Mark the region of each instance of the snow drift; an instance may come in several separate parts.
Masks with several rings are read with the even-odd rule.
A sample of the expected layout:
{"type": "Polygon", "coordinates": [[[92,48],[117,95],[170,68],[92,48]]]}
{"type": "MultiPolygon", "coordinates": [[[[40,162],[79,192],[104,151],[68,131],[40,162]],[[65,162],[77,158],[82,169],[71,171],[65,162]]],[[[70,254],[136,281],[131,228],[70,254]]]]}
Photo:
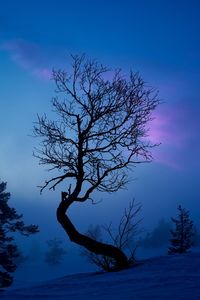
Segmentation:
{"type": "Polygon", "coordinates": [[[40,283],[34,286],[26,286],[19,288],[10,289],[2,291],[0,295],[2,299],[22,300],[23,299],[35,300],[46,299],[74,299],[78,300],[91,299],[95,300],[120,299],[134,299],[139,300],[148,299],[157,300],[174,299],[191,300],[200,299],[200,253],[190,253],[188,254],[158,257],[142,261],[135,267],[124,271],[112,273],[85,273],[66,276],[58,279],[40,283]]]}

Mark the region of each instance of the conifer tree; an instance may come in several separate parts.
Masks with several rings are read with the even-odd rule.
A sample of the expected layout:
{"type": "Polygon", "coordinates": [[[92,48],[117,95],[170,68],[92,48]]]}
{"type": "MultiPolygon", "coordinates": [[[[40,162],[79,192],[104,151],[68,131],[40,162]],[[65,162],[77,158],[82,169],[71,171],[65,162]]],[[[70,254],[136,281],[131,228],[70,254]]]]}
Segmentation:
{"type": "Polygon", "coordinates": [[[47,242],[48,248],[49,248],[45,255],[45,260],[48,264],[53,265],[55,265],[61,263],[62,260],[64,255],[67,253],[63,248],[62,245],[62,240],[55,238],[51,240],[48,240],[47,242]]]}
{"type": "Polygon", "coordinates": [[[10,273],[14,272],[17,267],[15,263],[17,257],[19,257],[20,253],[17,246],[14,242],[14,237],[9,235],[10,232],[18,232],[23,235],[28,236],[31,234],[38,232],[38,226],[32,225],[26,226],[22,220],[23,215],[17,213],[16,209],[12,208],[7,204],[10,198],[10,193],[6,192],[6,182],[0,182],[0,288],[9,286],[13,283],[13,278],[10,273]]]}
{"type": "Polygon", "coordinates": [[[170,241],[171,245],[168,250],[168,254],[174,254],[179,253],[177,254],[185,253],[191,248],[193,244],[194,228],[193,222],[190,218],[189,213],[190,212],[183,208],[179,204],[178,208],[179,214],[177,219],[171,218],[172,221],[175,225],[175,229],[170,230],[172,237],[170,241]]]}

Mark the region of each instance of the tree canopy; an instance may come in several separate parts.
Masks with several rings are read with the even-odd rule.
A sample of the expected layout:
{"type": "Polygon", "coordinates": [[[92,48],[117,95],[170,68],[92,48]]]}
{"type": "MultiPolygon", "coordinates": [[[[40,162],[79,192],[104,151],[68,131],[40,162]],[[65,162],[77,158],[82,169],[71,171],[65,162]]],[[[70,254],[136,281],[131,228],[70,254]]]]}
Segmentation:
{"type": "Polygon", "coordinates": [[[41,164],[51,165],[52,169],[56,169],[63,172],[61,175],[47,180],[42,189],[48,186],[53,189],[61,182],[66,179],[71,178],[75,179],[75,185],[76,201],[83,201],[87,200],[95,189],[99,191],[113,192],[124,186],[128,180],[126,171],[129,166],[145,161],[151,161],[151,154],[150,150],[152,146],[147,138],[147,122],[151,119],[153,110],[155,109],[159,102],[156,91],[152,88],[147,87],[145,83],[138,73],[131,72],[128,78],[123,76],[120,70],[112,71],[94,61],[86,60],[84,56],[72,56],[73,61],[72,66],[73,69],[72,74],[61,70],[53,71],[53,78],[56,84],[56,88],[57,93],[64,95],[64,100],[59,100],[57,96],[53,98],[52,102],[53,108],[57,115],[57,119],[54,121],[48,120],[46,115],[39,117],[34,129],[35,136],[42,138],[41,147],[35,151],[35,155],[39,158],[41,164]],[[87,187],[85,192],[81,197],[79,194],[83,183],[87,187]],[[113,79],[108,79],[111,75],[113,79]]]}
{"type": "Polygon", "coordinates": [[[15,259],[20,255],[17,245],[13,242],[15,238],[11,235],[8,234],[18,232],[25,236],[29,236],[31,234],[38,232],[38,226],[34,225],[25,225],[22,219],[23,215],[17,213],[16,209],[9,206],[8,202],[10,198],[10,193],[6,192],[6,182],[0,182],[0,287],[4,287],[8,286],[12,284],[13,278],[10,273],[14,272],[16,269],[15,259]]]}

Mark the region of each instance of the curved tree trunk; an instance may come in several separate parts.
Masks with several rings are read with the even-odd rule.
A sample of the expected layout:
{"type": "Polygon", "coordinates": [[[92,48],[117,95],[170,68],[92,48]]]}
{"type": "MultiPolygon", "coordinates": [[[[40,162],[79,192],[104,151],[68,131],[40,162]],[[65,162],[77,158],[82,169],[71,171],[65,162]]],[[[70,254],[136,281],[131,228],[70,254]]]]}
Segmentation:
{"type": "Polygon", "coordinates": [[[75,201],[69,198],[65,199],[62,195],[62,200],[57,209],[57,219],[67,234],[70,240],[75,243],[86,248],[88,250],[96,254],[100,255],[104,255],[110,257],[114,259],[116,263],[116,267],[115,270],[121,270],[129,267],[128,262],[126,255],[118,248],[112,245],[107,244],[99,242],[87,236],[80,233],[79,233],[66,214],[68,207],[75,201]]]}

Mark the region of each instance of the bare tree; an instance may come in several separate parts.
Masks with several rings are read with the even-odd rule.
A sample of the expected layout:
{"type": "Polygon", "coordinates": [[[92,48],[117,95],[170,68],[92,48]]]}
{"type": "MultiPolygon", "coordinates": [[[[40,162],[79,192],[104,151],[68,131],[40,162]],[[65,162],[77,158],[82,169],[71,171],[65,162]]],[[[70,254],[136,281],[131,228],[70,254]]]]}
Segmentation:
{"type": "Polygon", "coordinates": [[[47,180],[41,188],[41,192],[47,187],[54,190],[61,182],[68,182],[68,187],[62,194],[61,201],[57,210],[57,219],[68,235],[70,240],[97,254],[101,254],[113,258],[116,263],[116,269],[122,269],[128,266],[127,256],[117,247],[98,242],[78,232],[66,214],[71,204],[75,202],[83,202],[91,198],[92,194],[95,190],[102,192],[115,192],[125,186],[128,181],[128,168],[139,163],[151,161],[151,145],[146,137],[147,133],[146,124],[151,118],[151,113],[159,103],[156,90],[146,86],[139,74],[131,72],[129,77],[122,76],[121,70],[111,71],[95,61],[88,60],[83,56],[72,56],[72,70],[71,74],[61,70],[53,71],[53,78],[57,88],[57,93],[64,94],[64,100],[59,100],[57,96],[52,99],[53,108],[59,118],[55,121],[49,120],[46,115],[39,117],[34,127],[35,136],[41,138],[41,145],[35,152],[35,156],[39,158],[40,164],[49,165],[51,170],[58,171],[57,175],[47,180]]]}
{"type": "MultiPolygon", "coordinates": [[[[106,234],[109,241],[116,247],[125,253],[127,257],[129,265],[133,265],[135,262],[135,253],[139,243],[135,240],[136,236],[139,232],[139,225],[142,219],[138,219],[138,215],[141,209],[141,205],[137,203],[136,204],[134,200],[129,203],[129,207],[125,209],[123,214],[116,229],[114,228],[112,222],[108,225],[100,226],[98,225],[94,227],[90,225],[90,227],[86,234],[88,236],[91,238],[102,242],[103,237],[106,238],[106,234]]],[[[94,264],[101,269],[108,271],[112,271],[115,267],[115,261],[113,258],[103,255],[98,255],[86,249],[81,252],[83,256],[87,257],[88,261],[94,264]]]]}

